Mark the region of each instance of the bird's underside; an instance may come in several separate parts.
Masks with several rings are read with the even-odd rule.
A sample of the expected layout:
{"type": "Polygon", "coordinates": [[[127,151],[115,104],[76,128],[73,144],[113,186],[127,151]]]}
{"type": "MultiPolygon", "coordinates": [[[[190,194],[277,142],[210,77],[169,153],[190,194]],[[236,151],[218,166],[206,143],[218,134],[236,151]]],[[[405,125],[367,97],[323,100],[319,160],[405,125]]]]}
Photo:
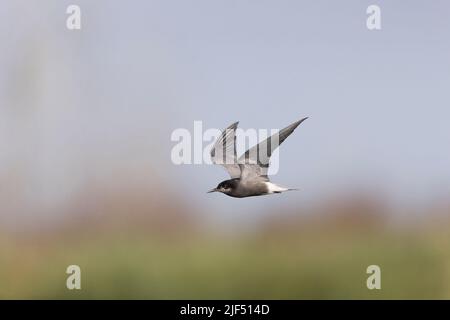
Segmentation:
{"type": "Polygon", "coordinates": [[[285,188],[270,182],[267,173],[269,166],[269,161],[271,156],[277,147],[307,118],[304,118],[292,124],[246,151],[243,155],[237,158],[236,153],[236,137],[235,133],[237,128],[238,122],[234,123],[224,130],[214,145],[211,151],[211,158],[213,163],[221,165],[227,170],[231,178],[222,182],[210,192],[221,192],[233,197],[243,198],[244,197],[272,194],[295,189],[285,188]]]}
{"type": "Polygon", "coordinates": [[[239,177],[234,179],[230,179],[235,181],[235,186],[229,191],[224,193],[232,197],[241,198],[245,197],[260,196],[264,195],[280,193],[284,191],[293,190],[293,189],[284,188],[272,183],[267,179],[258,179],[246,180],[242,181],[239,177]]]}

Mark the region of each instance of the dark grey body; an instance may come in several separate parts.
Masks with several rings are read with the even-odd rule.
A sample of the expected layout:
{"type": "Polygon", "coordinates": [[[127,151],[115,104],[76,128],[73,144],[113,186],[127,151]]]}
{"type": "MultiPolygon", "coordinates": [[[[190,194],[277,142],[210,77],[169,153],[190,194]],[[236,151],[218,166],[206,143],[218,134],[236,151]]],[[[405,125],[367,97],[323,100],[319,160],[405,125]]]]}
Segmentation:
{"type": "Polygon", "coordinates": [[[255,196],[265,195],[269,193],[268,187],[265,182],[269,180],[262,177],[258,178],[260,179],[255,179],[242,181],[240,178],[236,178],[224,181],[219,184],[217,189],[222,189],[224,194],[233,197],[239,198],[255,196]]]}

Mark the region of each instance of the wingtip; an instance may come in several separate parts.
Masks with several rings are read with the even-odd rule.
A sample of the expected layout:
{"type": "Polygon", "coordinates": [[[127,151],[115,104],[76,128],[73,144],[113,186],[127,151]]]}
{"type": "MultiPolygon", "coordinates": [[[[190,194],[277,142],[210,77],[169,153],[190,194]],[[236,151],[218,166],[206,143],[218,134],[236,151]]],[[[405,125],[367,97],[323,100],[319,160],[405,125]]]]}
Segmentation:
{"type": "Polygon", "coordinates": [[[299,126],[302,122],[308,119],[310,117],[305,117],[295,122],[290,126],[293,126],[295,128],[299,126]]]}
{"type": "Polygon", "coordinates": [[[228,128],[232,129],[236,129],[239,123],[239,121],[237,121],[235,122],[228,127],[228,128]]]}
{"type": "Polygon", "coordinates": [[[309,115],[308,117],[305,117],[300,120],[299,119],[299,123],[301,123],[306,120],[309,119],[309,115]]]}

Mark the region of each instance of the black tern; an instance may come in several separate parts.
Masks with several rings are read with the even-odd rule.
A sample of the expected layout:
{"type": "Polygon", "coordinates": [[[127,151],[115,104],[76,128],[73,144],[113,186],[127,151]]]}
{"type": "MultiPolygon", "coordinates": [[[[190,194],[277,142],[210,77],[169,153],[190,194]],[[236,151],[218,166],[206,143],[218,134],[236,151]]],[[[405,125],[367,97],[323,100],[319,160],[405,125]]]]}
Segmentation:
{"type": "Polygon", "coordinates": [[[302,122],[308,118],[306,117],[290,125],[246,151],[242,156],[237,159],[236,152],[236,130],[239,122],[234,123],[224,130],[219,138],[218,138],[210,152],[213,163],[221,165],[227,170],[231,177],[231,179],[223,181],[215,188],[207,192],[220,192],[232,197],[240,198],[247,197],[281,193],[282,192],[296,189],[282,187],[271,182],[267,175],[268,168],[270,164],[269,161],[272,154],[277,148],[302,122]]]}

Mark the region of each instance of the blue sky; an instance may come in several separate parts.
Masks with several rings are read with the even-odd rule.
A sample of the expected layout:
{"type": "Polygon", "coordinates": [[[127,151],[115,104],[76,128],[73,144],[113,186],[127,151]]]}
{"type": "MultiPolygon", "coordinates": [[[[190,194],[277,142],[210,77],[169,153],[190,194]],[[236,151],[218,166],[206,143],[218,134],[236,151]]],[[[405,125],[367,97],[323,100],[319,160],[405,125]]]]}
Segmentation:
{"type": "Polygon", "coordinates": [[[8,1],[0,7],[0,69],[0,115],[3,173],[16,166],[26,174],[28,198],[48,204],[70,198],[78,187],[95,175],[100,179],[117,173],[118,168],[148,168],[149,175],[141,179],[163,181],[176,194],[197,204],[238,215],[257,213],[258,209],[283,205],[302,206],[345,191],[352,192],[366,189],[379,194],[395,203],[420,203],[447,196],[450,192],[450,110],[450,25],[448,1],[115,1],[55,1],[8,1]],[[283,185],[299,187],[302,191],[268,199],[258,198],[239,201],[220,195],[206,195],[205,191],[228,177],[222,168],[211,166],[175,166],[170,162],[171,132],[177,128],[192,129],[194,120],[202,120],[205,128],[222,128],[239,119],[242,128],[281,128],[305,116],[311,117],[281,146],[281,170],[271,179],[283,185]],[[65,8],[70,4],[79,4],[82,11],[82,31],[68,31],[65,27],[65,8]],[[366,9],[371,3],[381,6],[382,31],[369,31],[366,27],[366,9]]]}

